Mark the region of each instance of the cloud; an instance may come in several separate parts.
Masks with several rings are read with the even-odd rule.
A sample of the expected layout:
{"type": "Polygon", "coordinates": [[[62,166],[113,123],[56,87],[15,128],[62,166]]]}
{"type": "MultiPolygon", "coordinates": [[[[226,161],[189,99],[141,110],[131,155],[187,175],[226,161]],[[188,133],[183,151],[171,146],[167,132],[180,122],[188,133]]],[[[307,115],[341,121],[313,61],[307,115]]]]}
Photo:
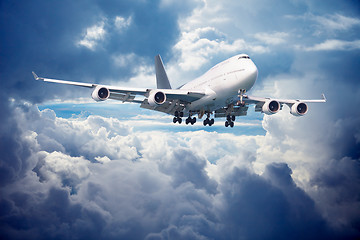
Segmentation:
{"type": "Polygon", "coordinates": [[[289,33],[281,32],[276,32],[272,33],[257,33],[255,34],[255,38],[269,45],[276,45],[281,44],[286,42],[286,39],[289,35],[289,33]]]}
{"type": "MultiPolygon", "coordinates": [[[[11,186],[4,189],[0,204],[10,209],[2,217],[8,224],[1,227],[2,236],[24,236],[19,230],[25,223],[27,231],[31,231],[36,238],[62,237],[71,235],[77,238],[125,238],[132,237],[153,239],[164,236],[228,239],[240,237],[259,240],[267,236],[276,238],[283,235],[283,229],[302,238],[315,237],[319,238],[330,237],[334,230],[336,236],[343,233],[336,231],[327,222],[339,226],[332,219],[341,219],[342,228],[348,229],[357,218],[357,214],[346,214],[335,202],[338,190],[332,187],[329,176],[341,179],[349,167],[345,167],[348,161],[338,162],[336,175],[330,174],[333,165],[322,171],[322,161],[326,161],[328,155],[321,155],[325,151],[320,148],[317,154],[313,147],[319,148],[318,140],[311,135],[312,127],[301,134],[294,132],[291,122],[302,129],[313,119],[289,120],[289,113],[267,117],[263,124],[268,133],[264,136],[236,136],[232,134],[209,133],[204,131],[186,132],[171,135],[161,131],[150,131],[134,132],[119,120],[97,116],[75,119],[60,119],[50,110],[39,111],[28,102],[17,106],[14,115],[22,137],[21,144],[26,143],[31,151],[18,160],[31,163],[11,186]],[[322,199],[322,194],[329,195],[332,190],[335,198],[322,199]],[[255,174],[257,164],[264,165],[262,170],[255,174]],[[23,219],[11,224],[10,219],[23,219]],[[261,233],[250,226],[261,228],[261,233]],[[53,226],[62,231],[53,231],[53,226]],[[327,202],[321,207],[317,204],[327,202]],[[47,136],[46,142],[41,136],[47,136]],[[300,177],[309,176],[308,180],[300,177]],[[14,210],[21,207],[21,212],[14,210]],[[295,153],[300,158],[294,158],[295,153]]],[[[353,212],[358,202],[349,188],[340,181],[334,180],[346,194],[349,212],[353,212]]],[[[359,178],[354,170],[347,181],[359,178]]],[[[329,143],[323,141],[323,148],[329,143]]]]}
{"type": "Polygon", "coordinates": [[[139,58],[139,57],[134,54],[135,53],[132,53],[124,55],[122,54],[114,56],[113,57],[114,64],[119,67],[126,67],[132,64],[135,64],[136,61],[135,60],[139,58]]]}
{"type": "Polygon", "coordinates": [[[115,26],[118,31],[122,31],[127,28],[129,27],[132,22],[132,18],[131,16],[126,19],[125,18],[120,16],[116,16],[114,22],[115,26]]]}
{"type": "Polygon", "coordinates": [[[251,51],[261,53],[267,52],[267,48],[260,46],[255,46],[247,43],[242,39],[237,39],[230,43],[222,39],[226,39],[225,35],[214,28],[208,27],[198,28],[188,32],[183,32],[180,39],[174,47],[174,52],[181,52],[179,66],[184,70],[197,70],[205,64],[209,62],[214,55],[221,54],[229,53],[234,54],[240,51],[251,51]]]}
{"type": "MultiPolygon", "coordinates": [[[[104,39],[106,32],[104,28],[105,24],[105,19],[97,24],[87,28],[84,35],[83,39],[77,42],[77,45],[83,46],[91,50],[95,50],[96,45],[102,40],[104,39]]],[[[116,25],[116,21],[115,19],[115,23],[116,25]]],[[[119,22],[118,25],[120,24],[119,22]]]]}
{"type": "Polygon", "coordinates": [[[351,17],[342,15],[338,13],[335,14],[323,16],[313,16],[313,18],[316,22],[320,24],[322,28],[333,31],[346,31],[354,27],[359,26],[360,26],[360,19],[358,18],[351,17]]]}
{"type": "MultiPolygon", "coordinates": [[[[324,105],[309,104],[309,113],[304,119],[295,118],[287,113],[288,109],[284,107],[283,111],[275,116],[264,116],[263,127],[268,131],[257,153],[257,160],[254,164],[255,172],[265,172],[266,165],[275,161],[286,162],[292,170],[292,177],[296,183],[309,194],[321,210],[322,214],[331,225],[340,228],[350,222],[356,222],[356,217],[345,208],[352,206],[352,210],[358,214],[357,207],[357,201],[347,201],[354,198],[356,194],[350,189],[359,188],[357,172],[346,170],[350,168],[357,169],[355,159],[359,159],[359,151],[355,150],[358,146],[356,139],[357,130],[349,130],[355,126],[360,119],[354,116],[351,110],[353,104],[358,105],[359,98],[348,97],[341,102],[329,101],[324,105]],[[352,183],[347,182],[347,178],[345,172],[349,173],[349,178],[353,179],[352,183]],[[334,217],[335,213],[340,215],[334,217]]],[[[334,75],[335,69],[324,60],[322,67],[311,62],[312,67],[308,67],[305,60],[300,58],[293,65],[292,73],[288,75],[278,75],[266,80],[275,83],[271,87],[275,96],[282,97],[295,96],[300,93],[304,94],[324,90],[330,99],[335,98],[336,94],[333,89],[325,87],[328,84],[337,84],[338,88],[352,96],[356,96],[357,90],[351,90],[358,84],[345,79],[339,84],[339,76],[334,75]],[[307,69],[307,73],[300,73],[302,69],[307,69]],[[318,80],[326,77],[326,81],[318,80]],[[326,70],[326,76],[323,75],[326,70]]],[[[352,66],[342,67],[349,75],[352,71],[352,66]]]]}
{"type": "Polygon", "coordinates": [[[286,164],[271,164],[267,166],[265,173],[261,176],[251,173],[243,169],[234,169],[232,173],[228,174],[223,182],[221,191],[224,198],[222,202],[226,207],[223,212],[225,220],[224,223],[228,229],[226,237],[232,239],[238,238],[240,236],[245,236],[250,239],[279,238],[276,233],[282,230],[300,239],[305,238],[323,238],[328,234],[323,221],[316,211],[313,201],[300,189],[293,183],[290,175],[291,171],[286,164]],[[306,226],[302,225],[300,228],[298,222],[306,221],[306,226]],[[307,231],[303,231],[302,227],[306,227],[307,231]],[[257,227],[253,229],[254,223],[257,227]]]}
{"type": "Polygon", "coordinates": [[[355,200],[358,194],[356,193],[359,186],[358,182],[354,183],[354,179],[359,179],[360,175],[359,170],[359,161],[349,157],[345,157],[339,160],[331,159],[323,169],[319,169],[311,182],[312,187],[317,189],[318,193],[314,195],[317,201],[320,201],[324,203],[319,209],[327,208],[326,217],[330,219],[334,219],[333,224],[336,226],[342,226],[350,224],[355,219],[360,212],[354,209],[359,209],[359,202],[355,200]],[[326,201],[324,198],[325,194],[327,197],[326,201]]]}
{"type": "Polygon", "coordinates": [[[308,47],[304,49],[307,51],[334,51],[338,50],[343,51],[347,51],[356,50],[360,49],[360,40],[351,41],[347,41],[334,39],[329,39],[322,43],[314,45],[313,47],[308,47]]]}

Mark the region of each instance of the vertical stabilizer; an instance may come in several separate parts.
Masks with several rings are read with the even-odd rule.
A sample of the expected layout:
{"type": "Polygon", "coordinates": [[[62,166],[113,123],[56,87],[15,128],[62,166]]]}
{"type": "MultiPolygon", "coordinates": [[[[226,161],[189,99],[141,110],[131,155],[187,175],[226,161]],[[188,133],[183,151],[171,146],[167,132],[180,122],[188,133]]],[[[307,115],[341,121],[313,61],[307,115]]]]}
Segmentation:
{"type": "Polygon", "coordinates": [[[156,74],[157,88],[160,89],[171,89],[171,86],[168,79],[163,63],[160,55],[156,55],[158,56],[155,56],[155,66],[156,74]]]}

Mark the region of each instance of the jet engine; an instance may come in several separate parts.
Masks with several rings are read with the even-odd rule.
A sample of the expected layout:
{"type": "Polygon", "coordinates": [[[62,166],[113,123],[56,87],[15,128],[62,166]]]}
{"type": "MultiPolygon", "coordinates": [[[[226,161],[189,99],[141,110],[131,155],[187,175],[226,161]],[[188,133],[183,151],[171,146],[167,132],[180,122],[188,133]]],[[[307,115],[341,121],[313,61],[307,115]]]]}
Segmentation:
{"type": "Polygon", "coordinates": [[[302,116],[306,114],[308,110],[307,104],[302,102],[297,102],[292,105],[290,109],[290,113],[295,116],[302,116]]]}
{"type": "Polygon", "coordinates": [[[108,99],[110,95],[110,93],[109,89],[103,86],[96,86],[96,87],[92,93],[92,98],[96,101],[103,101],[108,99]]]}
{"type": "Polygon", "coordinates": [[[151,90],[149,94],[148,101],[149,105],[154,106],[154,107],[162,104],[166,102],[166,97],[165,93],[155,90],[151,90]]]}
{"type": "Polygon", "coordinates": [[[280,109],[280,103],[278,101],[274,100],[269,100],[267,101],[266,101],[262,107],[262,112],[268,115],[274,114],[278,112],[280,109]]]}

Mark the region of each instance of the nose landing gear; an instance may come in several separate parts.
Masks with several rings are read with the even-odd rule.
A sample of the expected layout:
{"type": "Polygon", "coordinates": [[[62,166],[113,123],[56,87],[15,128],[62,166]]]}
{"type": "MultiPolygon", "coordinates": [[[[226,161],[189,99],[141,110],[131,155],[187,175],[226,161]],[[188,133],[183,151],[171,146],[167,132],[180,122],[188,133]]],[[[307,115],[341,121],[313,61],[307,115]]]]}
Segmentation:
{"type": "Polygon", "coordinates": [[[239,89],[238,94],[239,100],[236,105],[239,106],[245,106],[245,102],[243,100],[244,94],[246,93],[246,89],[239,89]]]}

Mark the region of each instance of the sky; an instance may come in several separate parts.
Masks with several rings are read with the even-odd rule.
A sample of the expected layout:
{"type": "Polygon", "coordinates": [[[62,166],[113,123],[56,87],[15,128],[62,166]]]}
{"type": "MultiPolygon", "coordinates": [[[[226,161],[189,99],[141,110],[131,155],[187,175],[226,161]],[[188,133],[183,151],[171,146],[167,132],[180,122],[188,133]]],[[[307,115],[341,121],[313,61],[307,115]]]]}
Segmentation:
{"type": "Polygon", "coordinates": [[[360,234],[360,117],[358,109],[360,104],[360,2],[355,0],[340,1],[290,0],[242,0],[236,1],[194,0],[176,1],[172,0],[42,1],[5,1],[0,1],[0,137],[0,239],[261,239],[358,239],[360,234]],[[277,114],[269,116],[260,114],[249,108],[248,116],[236,119],[235,128],[225,128],[223,119],[217,120],[213,127],[203,127],[200,122],[192,126],[173,124],[170,116],[140,108],[135,104],[123,104],[111,100],[100,103],[92,102],[90,90],[35,81],[30,71],[35,71],[39,76],[128,87],[155,87],[154,56],[161,53],[172,86],[177,87],[199,76],[217,63],[239,53],[247,53],[258,67],[259,78],[249,94],[264,97],[306,99],[319,98],[324,92],[328,100],[325,104],[309,104],[309,114],[298,118],[291,115],[287,106],[277,114]]]}

